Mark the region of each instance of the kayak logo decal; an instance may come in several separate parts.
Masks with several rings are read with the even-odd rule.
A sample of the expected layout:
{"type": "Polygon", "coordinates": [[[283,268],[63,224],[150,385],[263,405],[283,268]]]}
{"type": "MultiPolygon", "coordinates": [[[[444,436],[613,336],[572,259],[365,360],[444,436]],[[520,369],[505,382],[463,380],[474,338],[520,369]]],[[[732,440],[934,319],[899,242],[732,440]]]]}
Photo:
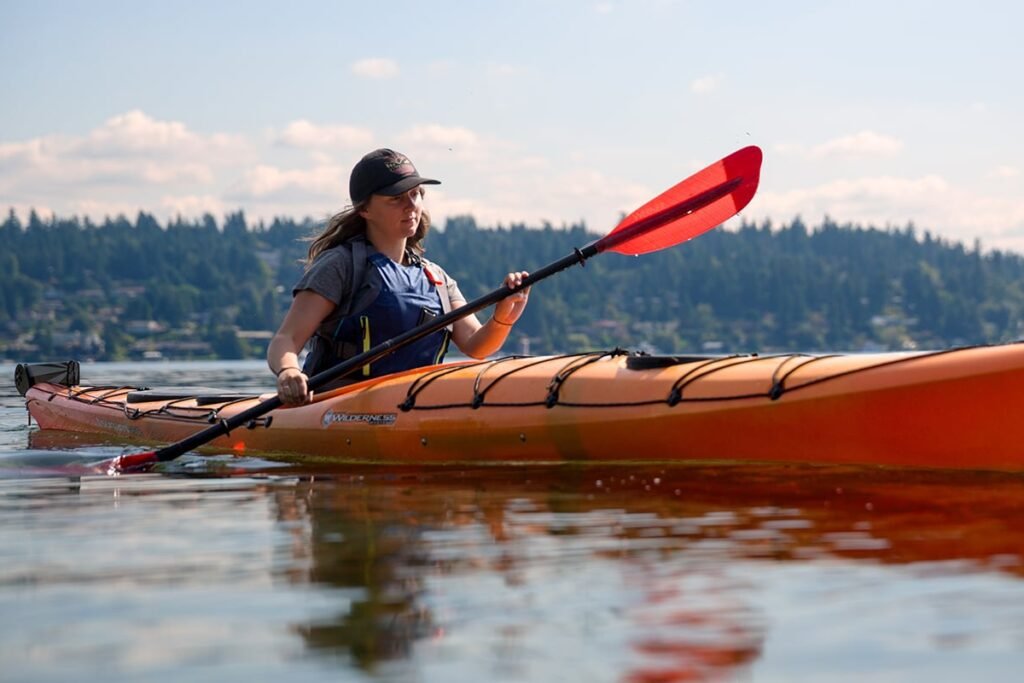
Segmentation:
{"type": "Polygon", "coordinates": [[[122,436],[131,436],[133,435],[131,426],[121,424],[110,420],[101,419],[96,421],[96,425],[102,429],[122,436]]]}
{"type": "Polygon", "coordinates": [[[389,426],[394,424],[397,420],[397,414],[393,413],[355,413],[335,412],[330,408],[323,416],[322,421],[323,428],[328,428],[334,425],[340,424],[363,423],[370,425],[380,425],[389,426]]]}

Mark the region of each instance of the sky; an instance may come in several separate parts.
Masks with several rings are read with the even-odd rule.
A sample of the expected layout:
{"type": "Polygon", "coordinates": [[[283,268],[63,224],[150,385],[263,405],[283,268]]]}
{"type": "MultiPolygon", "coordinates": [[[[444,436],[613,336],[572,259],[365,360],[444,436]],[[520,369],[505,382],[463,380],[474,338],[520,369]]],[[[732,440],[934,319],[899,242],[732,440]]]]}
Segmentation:
{"type": "Polygon", "coordinates": [[[741,218],[779,226],[798,216],[811,227],[825,219],[881,228],[913,226],[950,241],[1024,253],[1024,40],[1024,2],[889,0],[830,1],[536,0],[406,2],[227,1],[0,0],[0,211],[95,218],[146,211],[162,219],[244,211],[249,223],[281,217],[322,219],[348,204],[348,175],[356,160],[372,149],[389,146],[408,155],[422,174],[443,181],[428,190],[427,205],[438,225],[450,216],[472,215],[481,226],[586,223],[595,232],[608,232],[619,218],[692,173],[741,147],[755,144],[765,151],[760,189],[741,218]]]}

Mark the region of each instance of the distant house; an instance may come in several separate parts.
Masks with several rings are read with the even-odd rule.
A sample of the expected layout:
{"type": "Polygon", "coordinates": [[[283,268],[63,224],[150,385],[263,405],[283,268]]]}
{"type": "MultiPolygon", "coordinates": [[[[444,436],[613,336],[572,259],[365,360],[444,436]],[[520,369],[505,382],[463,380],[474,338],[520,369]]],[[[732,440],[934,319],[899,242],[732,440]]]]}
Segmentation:
{"type": "Polygon", "coordinates": [[[166,331],[166,326],[155,320],[130,320],[124,322],[124,331],[133,336],[145,336],[157,334],[166,331]]]}

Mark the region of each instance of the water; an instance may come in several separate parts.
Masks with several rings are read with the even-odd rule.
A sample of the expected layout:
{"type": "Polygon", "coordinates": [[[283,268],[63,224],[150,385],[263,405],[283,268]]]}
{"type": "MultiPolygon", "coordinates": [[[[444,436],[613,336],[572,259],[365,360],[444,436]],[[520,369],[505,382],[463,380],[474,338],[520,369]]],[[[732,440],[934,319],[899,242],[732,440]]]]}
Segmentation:
{"type": "MultiPolygon", "coordinates": [[[[10,366],[0,371],[0,681],[627,681],[1016,681],[1024,662],[1024,477],[1008,474],[720,464],[669,467],[303,467],[251,458],[187,456],[154,473],[113,478],[56,476],[64,465],[117,455],[126,447],[100,439],[43,434],[29,429],[10,366]]],[[[198,384],[259,392],[271,385],[261,363],[83,365],[84,380],[161,386],[198,384]]]]}

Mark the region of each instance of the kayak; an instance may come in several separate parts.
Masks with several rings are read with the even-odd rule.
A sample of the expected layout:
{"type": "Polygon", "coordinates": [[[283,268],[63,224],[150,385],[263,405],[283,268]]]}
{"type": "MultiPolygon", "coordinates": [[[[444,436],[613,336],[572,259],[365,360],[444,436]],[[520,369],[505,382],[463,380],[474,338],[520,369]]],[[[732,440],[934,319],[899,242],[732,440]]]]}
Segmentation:
{"type": "MultiPolygon", "coordinates": [[[[361,382],[316,395],[309,405],[278,408],[211,442],[210,448],[238,453],[256,452],[337,461],[387,463],[430,463],[767,461],[1014,470],[1024,470],[1024,344],[1013,343],[922,352],[700,356],[657,356],[620,351],[469,361],[426,367],[361,382]]],[[[262,397],[212,389],[82,385],[76,366],[58,378],[19,365],[17,382],[38,429],[96,433],[149,443],[172,443],[255,405],[262,397]]]]}

